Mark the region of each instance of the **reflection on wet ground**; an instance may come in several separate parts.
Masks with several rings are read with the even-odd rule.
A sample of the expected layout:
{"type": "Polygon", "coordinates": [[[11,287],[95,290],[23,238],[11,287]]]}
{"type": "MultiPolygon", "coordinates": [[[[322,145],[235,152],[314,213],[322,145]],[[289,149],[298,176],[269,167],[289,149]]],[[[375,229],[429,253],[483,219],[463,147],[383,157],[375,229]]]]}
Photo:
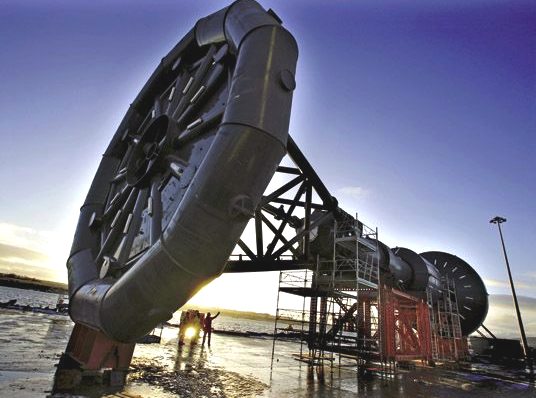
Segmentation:
{"type": "MultiPolygon", "coordinates": [[[[376,397],[475,397],[536,397],[535,389],[513,378],[507,381],[494,376],[443,369],[422,369],[402,370],[391,380],[374,379],[357,383],[356,372],[348,369],[337,370],[326,367],[323,380],[306,366],[292,358],[299,351],[299,345],[287,342],[277,342],[272,373],[271,368],[272,340],[213,334],[212,348],[186,344],[179,350],[177,343],[177,328],[164,328],[161,344],[140,345],[136,347],[129,383],[121,393],[133,396],[161,398],[176,397],[204,397],[227,398],[250,397],[333,397],[342,398],[359,396],[376,397]]],[[[44,397],[51,386],[55,363],[65,347],[72,325],[70,321],[64,317],[0,310],[0,397],[44,397]]],[[[91,397],[104,397],[113,391],[88,387],[80,390],[80,396],[91,397]]]]}
{"type": "Polygon", "coordinates": [[[182,397],[206,397],[225,398],[253,397],[261,395],[268,386],[251,376],[244,376],[232,371],[206,366],[207,353],[202,349],[198,350],[194,347],[188,347],[178,353],[175,369],[171,371],[153,361],[143,360],[135,360],[132,366],[133,371],[128,380],[145,382],[162,388],[167,391],[178,394],[182,397]]]}
{"type": "Polygon", "coordinates": [[[31,397],[42,396],[44,391],[50,389],[52,375],[54,371],[53,365],[57,362],[59,355],[65,347],[70,331],[72,323],[68,317],[59,315],[55,316],[7,310],[0,310],[0,397],[31,397]]]}
{"type": "MultiPolygon", "coordinates": [[[[209,397],[305,397],[309,398],[332,397],[342,398],[359,396],[376,397],[463,397],[469,395],[473,397],[501,397],[505,395],[513,397],[536,397],[536,391],[525,383],[501,380],[495,377],[446,369],[418,368],[398,372],[396,377],[386,380],[375,378],[357,383],[356,371],[348,369],[332,369],[326,365],[323,380],[306,366],[293,359],[293,355],[299,350],[299,345],[286,342],[277,342],[273,369],[271,373],[271,358],[272,340],[239,337],[215,334],[211,350],[197,345],[185,346],[180,350],[175,349],[176,339],[163,340],[157,360],[159,373],[155,376],[151,369],[145,368],[146,361],[140,363],[136,362],[141,375],[137,380],[159,386],[182,397],[204,396],[209,397]]],[[[148,353],[142,354],[141,350],[149,349],[141,346],[136,349],[136,355],[146,358],[148,353]]],[[[153,355],[156,351],[151,347],[153,355]]]]}

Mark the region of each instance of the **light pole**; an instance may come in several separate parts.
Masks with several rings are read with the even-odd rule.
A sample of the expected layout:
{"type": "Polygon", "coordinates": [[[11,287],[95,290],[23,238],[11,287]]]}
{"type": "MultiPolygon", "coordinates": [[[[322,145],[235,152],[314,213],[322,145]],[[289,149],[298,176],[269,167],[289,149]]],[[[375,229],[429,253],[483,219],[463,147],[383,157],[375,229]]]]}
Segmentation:
{"type": "Polygon", "coordinates": [[[515,308],[521,336],[523,353],[527,364],[528,364],[531,375],[533,375],[532,359],[529,355],[529,350],[526,336],[523,324],[519,307],[516,293],[508,259],[502,232],[501,228],[501,224],[507,221],[505,218],[497,216],[490,220],[490,223],[497,224],[499,232],[504,256],[508,273],[514,304],[515,308]]]}

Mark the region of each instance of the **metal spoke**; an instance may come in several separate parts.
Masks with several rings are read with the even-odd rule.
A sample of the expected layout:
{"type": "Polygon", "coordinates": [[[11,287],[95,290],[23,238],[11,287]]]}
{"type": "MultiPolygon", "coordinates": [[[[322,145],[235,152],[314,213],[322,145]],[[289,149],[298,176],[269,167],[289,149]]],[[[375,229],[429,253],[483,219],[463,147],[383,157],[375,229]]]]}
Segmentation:
{"type": "Polygon", "coordinates": [[[118,182],[123,181],[126,176],[127,169],[125,166],[124,168],[120,169],[117,175],[113,178],[111,182],[113,183],[117,183],[118,182]]]}
{"type": "Polygon", "coordinates": [[[207,72],[212,62],[212,58],[216,50],[216,48],[213,44],[209,49],[206,55],[202,60],[199,67],[195,73],[192,79],[189,80],[188,90],[183,90],[183,95],[178,104],[175,110],[173,111],[172,116],[173,119],[178,119],[185,109],[190,103],[190,101],[199,90],[201,86],[201,81],[207,72]]]}
{"type": "Polygon", "coordinates": [[[124,205],[119,209],[115,215],[109,232],[95,260],[97,264],[100,262],[104,255],[108,254],[112,248],[116,243],[118,237],[122,235],[125,224],[137,198],[138,193],[138,189],[131,187],[129,195],[124,205]]]}
{"type": "Polygon", "coordinates": [[[117,192],[110,202],[108,206],[103,214],[102,219],[105,220],[109,219],[113,214],[113,218],[117,212],[122,206],[127,199],[131,193],[133,189],[133,187],[126,185],[121,191],[117,192]]]}
{"type": "MultiPolygon", "coordinates": [[[[155,109],[151,109],[151,110],[147,112],[147,114],[142,122],[139,127],[138,130],[139,133],[142,134],[148,124],[152,119],[153,111],[155,109]]],[[[136,138],[133,138],[133,143],[136,144],[137,144],[136,138]]]]}
{"type": "Polygon", "coordinates": [[[182,133],[175,141],[175,147],[178,147],[184,144],[202,136],[204,134],[210,132],[212,127],[220,122],[222,118],[224,112],[224,108],[222,108],[208,115],[203,118],[199,118],[186,127],[186,131],[182,133]]]}
{"type": "Polygon", "coordinates": [[[123,230],[124,237],[121,245],[121,249],[116,257],[119,267],[123,266],[128,259],[134,241],[140,229],[142,218],[142,213],[146,206],[148,195],[148,189],[144,189],[139,192],[133,212],[131,214],[131,220],[125,224],[125,228],[123,230]]]}
{"type": "Polygon", "coordinates": [[[174,90],[172,90],[173,95],[168,96],[168,104],[166,110],[166,114],[170,114],[170,110],[175,108],[182,97],[191,78],[193,83],[193,78],[187,73],[181,73],[177,78],[173,87],[174,90]]]}
{"type": "Polygon", "coordinates": [[[161,115],[161,105],[159,97],[157,96],[155,99],[154,103],[154,107],[152,113],[152,117],[155,118],[161,115]]]}
{"type": "Polygon", "coordinates": [[[153,180],[151,184],[150,199],[150,203],[149,208],[151,220],[150,227],[150,241],[151,245],[155,244],[161,236],[162,230],[162,206],[161,193],[159,189],[161,176],[157,175],[153,180]]]}
{"type": "Polygon", "coordinates": [[[163,148],[167,140],[167,136],[165,136],[158,142],[158,146],[161,150],[163,148]]]}
{"type": "Polygon", "coordinates": [[[206,80],[197,90],[190,100],[190,102],[187,107],[177,120],[177,123],[181,126],[186,125],[188,120],[191,120],[198,109],[203,105],[205,101],[217,88],[223,80],[224,74],[223,75],[224,67],[220,64],[215,64],[212,68],[206,80]]]}
{"type": "Polygon", "coordinates": [[[156,162],[158,160],[154,159],[152,159],[148,161],[144,167],[146,172],[149,171],[156,162]]]}
{"type": "Polygon", "coordinates": [[[128,143],[128,147],[125,152],[125,154],[124,154],[119,167],[119,170],[121,170],[126,167],[133,151],[135,144],[135,143],[131,141],[131,142],[128,143]]]}

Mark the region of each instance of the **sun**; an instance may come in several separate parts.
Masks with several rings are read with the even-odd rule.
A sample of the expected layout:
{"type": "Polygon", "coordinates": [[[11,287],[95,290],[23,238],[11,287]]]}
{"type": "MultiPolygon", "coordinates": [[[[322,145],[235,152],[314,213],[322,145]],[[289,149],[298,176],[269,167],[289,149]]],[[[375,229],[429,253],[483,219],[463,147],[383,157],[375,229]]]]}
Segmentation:
{"type": "Polygon", "coordinates": [[[193,338],[197,333],[197,329],[195,327],[191,326],[187,328],[185,332],[185,337],[189,339],[193,338]]]}

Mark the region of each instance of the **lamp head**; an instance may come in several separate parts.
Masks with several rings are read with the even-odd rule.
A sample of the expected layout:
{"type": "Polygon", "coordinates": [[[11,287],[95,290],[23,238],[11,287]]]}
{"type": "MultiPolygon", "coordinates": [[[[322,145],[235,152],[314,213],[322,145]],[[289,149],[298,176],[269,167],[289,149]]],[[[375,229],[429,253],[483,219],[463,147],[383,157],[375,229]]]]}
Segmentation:
{"type": "Polygon", "coordinates": [[[497,224],[499,224],[507,221],[506,218],[500,217],[501,216],[497,216],[490,220],[490,223],[497,224]]]}

